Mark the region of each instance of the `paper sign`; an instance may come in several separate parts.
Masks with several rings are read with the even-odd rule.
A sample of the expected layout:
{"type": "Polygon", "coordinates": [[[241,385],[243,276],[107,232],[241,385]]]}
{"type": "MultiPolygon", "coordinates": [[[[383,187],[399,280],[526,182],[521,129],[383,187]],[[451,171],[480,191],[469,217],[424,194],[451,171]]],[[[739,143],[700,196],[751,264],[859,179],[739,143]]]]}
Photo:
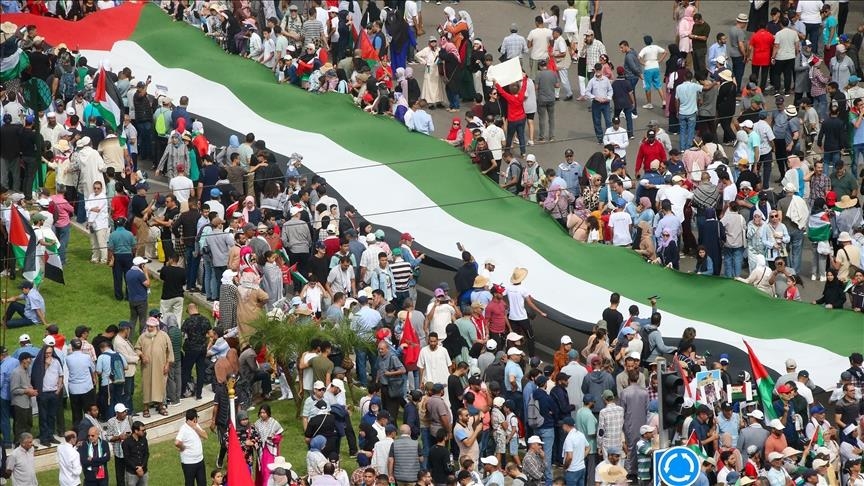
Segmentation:
{"type": "Polygon", "coordinates": [[[156,89],[157,95],[168,95],[168,87],[164,85],[162,85],[156,84],[156,89]]]}
{"type": "Polygon", "coordinates": [[[502,63],[495,65],[489,67],[487,73],[487,79],[492,79],[503,87],[522,80],[522,68],[518,57],[514,57],[502,63]]]}

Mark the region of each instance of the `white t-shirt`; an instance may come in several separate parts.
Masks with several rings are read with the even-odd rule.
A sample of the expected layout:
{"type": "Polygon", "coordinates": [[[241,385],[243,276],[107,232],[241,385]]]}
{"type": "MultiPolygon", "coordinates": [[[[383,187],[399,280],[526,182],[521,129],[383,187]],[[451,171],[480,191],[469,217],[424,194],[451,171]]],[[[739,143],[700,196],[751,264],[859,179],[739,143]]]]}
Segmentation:
{"type": "MultiPolygon", "coordinates": [[[[446,336],[446,326],[454,321],[456,313],[454,308],[451,304],[447,303],[445,304],[438,305],[430,321],[429,330],[431,332],[436,332],[442,341],[446,336]]],[[[427,306],[426,315],[433,309],[434,301],[427,306]]]]}
{"type": "Polygon", "coordinates": [[[570,472],[574,472],[585,469],[585,448],[588,447],[587,439],[583,433],[574,428],[567,434],[564,440],[562,450],[565,455],[569,452],[572,453],[572,459],[567,471],[570,472]]]}
{"type": "Polygon", "coordinates": [[[429,382],[442,384],[446,384],[450,374],[449,367],[452,363],[447,350],[440,345],[433,351],[428,346],[421,349],[418,358],[417,366],[424,370],[424,378],[425,382],[429,382]]]}
{"type": "Polygon", "coordinates": [[[723,202],[727,203],[731,203],[735,200],[737,196],[736,187],[733,183],[723,188],[723,202]]]}
{"type": "Polygon", "coordinates": [[[321,7],[316,7],[316,19],[321,22],[322,26],[327,26],[329,19],[329,14],[327,10],[321,7]]]}
{"type": "Polygon", "coordinates": [[[330,37],[330,41],[334,43],[338,42],[340,37],[338,30],[338,26],[339,18],[335,17],[329,20],[330,27],[334,30],[330,37]]]}
{"type": "Polygon", "coordinates": [[[508,284],[506,287],[506,294],[509,304],[509,314],[508,316],[510,320],[524,320],[528,319],[527,312],[525,306],[525,299],[530,296],[530,291],[523,285],[518,285],[508,284]]]}
{"type": "Polygon", "coordinates": [[[684,217],[684,207],[687,199],[692,199],[693,195],[689,190],[677,185],[663,185],[657,195],[657,200],[669,199],[672,206],[672,211],[683,223],[684,217]]]}
{"type": "Polygon", "coordinates": [[[194,187],[193,181],[189,178],[183,175],[179,175],[172,178],[169,182],[169,188],[175,197],[177,202],[181,204],[187,202],[194,187]]]}
{"type": "Polygon", "coordinates": [[[313,377],[314,377],[313,371],[311,367],[308,367],[309,361],[318,355],[318,353],[311,352],[307,352],[301,356],[307,367],[302,370],[302,385],[304,390],[312,390],[314,381],[313,377]]]}
{"type": "Polygon", "coordinates": [[[549,28],[543,27],[537,27],[530,31],[526,40],[532,43],[532,47],[529,49],[530,59],[537,60],[548,59],[548,48],[552,40],[552,32],[549,28]]]}
{"type": "Polygon", "coordinates": [[[779,46],[775,58],[778,60],[790,60],[795,58],[795,47],[799,41],[797,32],[790,28],[782,28],[775,36],[775,45],[779,46]]]}
{"type": "Polygon", "coordinates": [[[658,45],[650,45],[645,47],[639,52],[639,56],[644,62],[644,69],[659,69],[659,58],[667,51],[658,45]]]}
{"type": "Polygon", "coordinates": [[[613,238],[612,243],[616,246],[627,246],[631,244],[632,240],[630,232],[630,227],[632,224],[632,218],[626,211],[616,211],[609,215],[609,225],[613,231],[613,238]]]}
{"type": "Polygon", "coordinates": [[[180,453],[180,458],[181,464],[196,464],[203,461],[203,451],[201,439],[196,431],[185,422],[179,430],[175,439],[183,444],[184,449],[180,453]]]}
{"type": "Polygon", "coordinates": [[[263,46],[262,63],[269,68],[273,68],[276,64],[275,51],[275,42],[272,37],[263,41],[263,46]]]}
{"type": "Polygon", "coordinates": [[[807,24],[821,24],[822,20],[820,12],[823,4],[822,0],[799,0],[797,7],[797,11],[800,15],[801,21],[807,24]]]}
{"type": "Polygon", "coordinates": [[[578,10],[574,8],[566,8],[562,13],[562,19],[564,23],[563,32],[566,33],[574,33],[578,32],[578,10]]]}
{"type": "Polygon", "coordinates": [[[404,8],[404,18],[410,27],[413,27],[415,25],[414,18],[418,16],[418,11],[417,2],[414,0],[406,0],[404,8]]]}

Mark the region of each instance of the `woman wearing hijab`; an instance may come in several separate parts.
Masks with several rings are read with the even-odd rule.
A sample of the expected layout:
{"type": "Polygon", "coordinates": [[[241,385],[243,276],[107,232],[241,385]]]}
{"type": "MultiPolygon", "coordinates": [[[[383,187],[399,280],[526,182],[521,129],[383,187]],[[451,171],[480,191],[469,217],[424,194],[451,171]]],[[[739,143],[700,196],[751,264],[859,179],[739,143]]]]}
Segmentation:
{"type": "Polygon", "coordinates": [[[453,113],[458,111],[460,107],[460,97],[459,88],[461,75],[463,68],[459,52],[457,47],[454,43],[449,41],[446,37],[442,37],[441,40],[442,47],[438,54],[442,69],[442,74],[445,85],[445,89],[449,105],[447,111],[453,113]]]}
{"type": "Polygon", "coordinates": [[[258,414],[259,418],[255,423],[254,427],[260,438],[261,448],[259,452],[259,463],[260,469],[257,475],[257,485],[262,486],[266,485],[269,479],[270,471],[268,467],[280,453],[280,446],[283,436],[283,429],[281,425],[272,415],[270,405],[265,403],[260,405],[258,414]]]}
{"type": "Polygon", "coordinates": [[[821,298],[812,302],[813,304],[822,305],[828,309],[842,309],[846,301],[846,296],[842,282],[836,276],[836,271],[833,269],[828,269],[825,274],[826,279],[821,298]]]}
{"type": "Polygon", "coordinates": [[[573,209],[567,217],[566,226],[570,235],[576,240],[582,242],[587,242],[588,234],[588,227],[587,220],[590,215],[585,207],[583,198],[576,198],[573,204],[573,209]]]}
{"type": "Polygon", "coordinates": [[[747,253],[749,272],[752,273],[757,266],[757,257],[764,256],[765,250],[764,243],[761,236],[764,223],[764,214],[757,209],[753,214],[750,222],[748,222],[746,231],[747,249],[747,253]]]}
{"type": "Polygon", "coordinates": [[[236,134],[232,134],[229,138],[228,145],[221,150],[218,155],[216,159],[220,165],[229,166],[231,159],[231,154],[239,152],[239,139],[236,134]]]}
{"type": "Polygon", "coordinates": [[[407,86],[407,93],[402,93],[407,96],[407,98],[409,105],[413,105],[421,96],[421,92],[419,83],[414,77],[414,73],[413,68],[409,66],[405,68],[405,78],[407,86]]]}
{"type": "Polygon", "coordinates": [[[662,233],[660,241],[657,246],[657,254],[660,262],[663,266],[670,267],[676,270],[679,269],[680,256],[676,239],[671,237],[671,233],[668,229],[664,229],[662,233]]]}
{"type": "Polygon", "coordinates": [[[323,451],[327,443],[326,438],[322,435],[315,435],[310,442],[310,448],[306,455],[307,473],[311,484],[315,477],[323,474],[323,467],[329,463],[328,458],[324,456],[323,451]]]}
{"type": "Polygon", "coordinates": [[[446,337],[443,342],[443,347],[447,350],[452,362],[457,363],[462,361],[468,362],[469,358],[468,354],[469,346],[467,342],[459,331],[458,326],[454,323],[449,323],[445,329],[446,337]]]}
{"type": "Polygon", "coordinates": [[[773,272],[766,264],[766,258],[762,255],[757,255],[755,259],[755,266],[751,271],[747,279],[736,277],[736,280],[746,283],[753,286],[769,295],[774,296],[774,285],[769,282],[773,272]]]}
{"type": "MultiPolygon", "coordinates": [[[[189,167],[189,152],[186,146],[183,142],[181,133],[176,130],[170,134],[168,143],[157,166],[156,171],[165,174],[166,177],[171,178],[177,176],[177,169],[178,163],[189,167]]],[[[185,120],[181,118],[178,121],[178,126],[185,120]]]]}
{"type": "Polygon", "coordinates": [[[475,93],[483,93],[484,89],[482,81],[485,77],[485,72],[488,68],[485,62],[484,63],[487,53],[480,37],[473,40],[473,47],[471,55],[471,60],[468,69],[472,73],[473,83],[475,93]]]}
{"type": "Polygon", "coordinates": [[[385,24],[386,30],[390,37],[390,56],[392,65],[394,69],[407,67],[408,45],[412,47],[416,46],[416,40],[413,35],[404,16],[397,12],[386,17],[385,24]]]}
{"type": "Polygon", "coordinates": [[[685,8],[683,15],[679,20],[677,29],[678,37],[678,43],[679,49],[685,56],[692,51],[692,41],[690,38],[694,24],[695,6],[691,5],[685,8]]]}
{"type": "Polygon", "coordinates": [[[722,243],[725,239],[725,230],[723,224],[716,218],[716,210],[710,207],[705,209],[705,220],[702,231],[700,231],[698,245],[706,250],[707,256],[711,258],[712,262],[715,262],[713,266],[713,275],[720,275],[720,270],[722,258],[722,243]]]}
{"type": "Polygon", "coordinates": [[[257,226],[261,222],[262,218],[261,211],[255,205],[255,200],[253,196],[245,196],[242,212],[242,218],[245,223],[257,226]]]}
{"type": "Polygon", "coordinates": [[[568,228],[567,219],[570,205],[574,203],[575,199],[571,192],[566,189],[565,184],[562,180],[557,179],[549,185],[547,197],[543,202],[544,209],[563,227],[568,228]]]}
{"type": "Polygon", "coordinates": [[[453,117],[451,125],[448,134],[444,140],[449,144],[455,147],[462,147],[464,138],[464,132],[461,126],[461,117],[453,117]]]}
{"type": "Polygon", "coordinates": [[[445,7],[444,11],[447,19],[444,25],[444,30],[448,33],[448,37],[452,40],[457,49],[461,66],[464,69],[459,73],[458,80],[456,84],[458,92],[463,99],[470,100],[474,98],[474,92],[473,79],[467,69],[469,66],[472,55],[473,22],[472,22],[469,14],[464,10],[459,12],[458,17],[452,7],[445,7]]]}
{"type": "Polygon", "coordinates": [[[444,99],[444,84],[439,69],[438,61],[440,49],[438,45],[438,40],[435,36],[430,36],[428,45],[415,54],[415,61],[421,64],[424,69],[424,74],[422,88],[420,95],[421,98],[425,99],[430,107],[439,106],[443,105],[444,99]]]}

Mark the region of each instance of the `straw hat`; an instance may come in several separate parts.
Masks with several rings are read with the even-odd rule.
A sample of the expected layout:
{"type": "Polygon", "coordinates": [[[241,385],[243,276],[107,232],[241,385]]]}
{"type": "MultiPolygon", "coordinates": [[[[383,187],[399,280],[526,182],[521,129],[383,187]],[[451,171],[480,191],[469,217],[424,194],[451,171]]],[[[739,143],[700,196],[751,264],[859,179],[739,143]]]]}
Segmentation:
{"type": "Polygon", "coordinates": [[[310,316],[313,312],[312,311],[308,306],[304,305],[300,305],[294,310],[295,314],[306,316],[310,316]]]}
{"type": "Polygon", "coordinates": [[[608,464],[607,465],[603,465],[597,469],[597,474],[603,483],[617,483],[626,482],[627,478],[627,470],[621,466],[608,464]]]}
{"type": "Polygon", "coordinates": [[[528,269],[521,267],[516,267],[513,272],[509,281],[513,284],[518,284],[522,282],[526,278],[528,274],[528,269]]]}
{"type": "Polygon", "coordinates": [[[852,198],[848,195],[843,195],[840,199],[835,205],[841,209],[847,209],[855,206],[859,203],[857,198],[852,198]]]}
{"type": "Polygon", "coordinates": [[[61,152],[66,152],[70,150],[71,148],[68,140],[64,139],[60,139],[55,146],[55,148],[61,152]]]}
{"type": "Polygon", "coordinates": [[[272,463],[268,464],[268,470],[271,472],[277,468],[282,468],[288,470],[292,469],[291,463],[287,462],[283,456],[277,456],[272,463]]]}
{"type": "Polygon", "coordinates": [[[719,71],[718,76],[725,81],[729,81],[730,82],[734,80],[734,77],[732,72],[728,69],[724,69],[724,70],[719,71]]]}
{"type": "Polygon", "coordinates": [[[482,288],[486,286],[489,282],[487,277],[481,275],[477,275],[474,280],[473,285],[474,288],[482,288]]]}

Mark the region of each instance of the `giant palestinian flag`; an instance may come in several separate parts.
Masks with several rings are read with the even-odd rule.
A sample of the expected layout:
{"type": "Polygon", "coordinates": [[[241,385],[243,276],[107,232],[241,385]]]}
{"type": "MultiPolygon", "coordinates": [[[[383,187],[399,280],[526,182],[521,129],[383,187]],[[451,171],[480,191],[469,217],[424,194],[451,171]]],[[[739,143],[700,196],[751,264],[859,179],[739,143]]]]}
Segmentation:
{"type": "Polygon", "coordinates": [[[281,154],[302,153],[308,169],[325,174],[329,184],[373,224],[411,233],[420,245],[437,255],[458,259],[457,239],[479,259],[495,258],[504,281],[516,265],[530,269],[526,283],[534,298],[560,315],[580,321],[573,324],[584,330],[601,315],[613,290],[623,295],[622,306],[645,305],[648,295],[662,295],[663,332],[666,337],[679,337],[687,326],[696,327],[700,339],[712,341],[715,356],[721,348],[745,350],[741,337],[745,337],[767,367],[782,371],[787,357],[805,360],[812,379],[825,387],[835,384],[837,371],[848,367],[846,356],[860,349],[864,338],[861,314],[772,299],[754,288],[728,279],[691,275],[645,264],[639,256],[612,246],[576,244],[538,205],[507,195],[474,168],[465,154],[435,138],[409,132],[392,120],[358,111],[347,95],[318,95],[276,83],[270,70],[226,53],[194,27],[174,21],[155,6],[138,3],[98,12],[77,23],[17,15],[3,16],[20,25],[35,23],[50,44],[79,45],[93,67],[108,58],[113,66],[129,66],[139,80],[151,74],[155,84],[166,86],[174,99],[189,95],[191,112],[226,124],[238,133],[253,131],[271,149],[281,154]]]}

